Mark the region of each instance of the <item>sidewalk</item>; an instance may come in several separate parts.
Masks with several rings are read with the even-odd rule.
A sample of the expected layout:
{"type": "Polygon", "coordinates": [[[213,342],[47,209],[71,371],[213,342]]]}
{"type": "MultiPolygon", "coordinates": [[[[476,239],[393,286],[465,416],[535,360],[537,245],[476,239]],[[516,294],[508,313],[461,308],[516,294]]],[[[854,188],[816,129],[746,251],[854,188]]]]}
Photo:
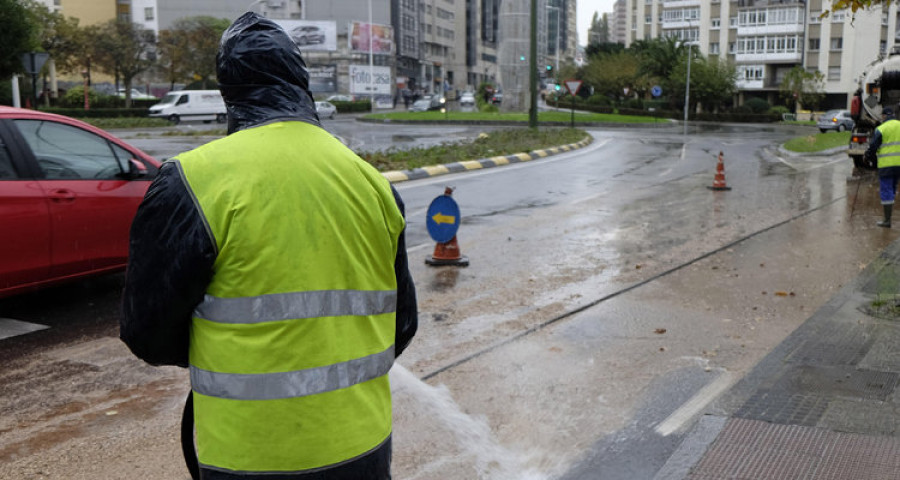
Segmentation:
{"type": "Polygon", "coordinates": [[[900,333],[900,240],[891,245],[857,277],[770,353],[746,376],[713,404],[654,478],[658,480],[771,479],[896,479],[900,478],[900,333]]]}

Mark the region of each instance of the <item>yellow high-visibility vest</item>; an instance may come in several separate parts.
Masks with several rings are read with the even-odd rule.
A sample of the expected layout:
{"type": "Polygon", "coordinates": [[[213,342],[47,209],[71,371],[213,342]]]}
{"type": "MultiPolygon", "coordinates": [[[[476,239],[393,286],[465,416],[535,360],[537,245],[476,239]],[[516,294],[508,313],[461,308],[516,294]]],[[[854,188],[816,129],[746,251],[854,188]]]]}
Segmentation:
{"type": "Polygon", "coordinates": [[[393,362],[397,292],[394,261],[404,221],[386,179],[322,128],[290,120],[247,129],[178,156],[176,161],[204,218],[217,250],[214,273],[203,302],[193,312],[190,346],[190,372],[193,391],[199,462],[204,467],[239,473],[268,472],[291,473],[325,468],[372,452],[389,439],[391,432],[391,402],[388,372],[393,362]]]}
{"type": "Polygon", "coordinates": [[[896,120],[888,120],[877,127],[877,130],[881,132],[882,136],[882,142],[877,152],[877,168],[900,166],[900,121],[896,120]]]}

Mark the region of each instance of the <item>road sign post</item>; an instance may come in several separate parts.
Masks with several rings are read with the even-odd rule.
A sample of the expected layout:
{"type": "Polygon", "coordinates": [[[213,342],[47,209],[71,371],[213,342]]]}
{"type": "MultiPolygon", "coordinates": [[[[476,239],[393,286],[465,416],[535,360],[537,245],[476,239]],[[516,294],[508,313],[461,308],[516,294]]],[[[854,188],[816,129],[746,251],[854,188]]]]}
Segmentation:
{"type": "Polygon", "coordinates": [[[426,225],[429,235],[437,242],[434,254],[425,260],[426,264],[436,266],[468,266],[469,262],[467,257],[461,255],[457,242],[456,235],[460,222],[460,212],[458,206],[451,196],[453,187],[446,187],[444,194],[435,198],[431,203],[426,214],[426,225]]]}
{"type": "Polygon", "coordinates": [[[22,63],[27,73],[31,75],[32,79],[32,90],[33,108],[37,110],[37,102],[38,98],[37,91],[37,77],[44,64],[49,59],[49,54],[44,52],[29,52],[22,55],[22,63]]]}
{"type": "Polygon", "coordinates": [[[568,90],[572,97],[571,122],[571,127],[574,128],[575,97],[583,81],[577,80],[568,80],[565,82],[567,90],[568,90]]]}

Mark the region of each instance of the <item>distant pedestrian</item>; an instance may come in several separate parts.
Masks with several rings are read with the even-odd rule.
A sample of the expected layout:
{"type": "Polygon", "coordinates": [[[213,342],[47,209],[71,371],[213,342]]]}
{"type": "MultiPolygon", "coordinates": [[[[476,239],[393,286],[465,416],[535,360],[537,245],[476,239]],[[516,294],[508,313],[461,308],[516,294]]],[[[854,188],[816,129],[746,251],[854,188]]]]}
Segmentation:
{"type": "Polygon", "coordinates": [[[893,205],[895,201],[898,182],[900,178],[900,121],[895,119],[893,109],[886,107],[882,111],[883,121],[876,129],[865,154],[866,158],[874,161],[877,154],[877,167],[879,175],[880,191],[880,196],[884,217],[882,221],[876,222],[879,227],[890,228],[893,205]]]}
{"type": "Polygon", "coordinates": [[[309,87],[309,72],[294,41],[276,23],[254,13],[245,13],[223,33],[217,57],[217,80],[228,111],[228,135],[166,161],[151,185],[132,223],[120,335],[133,353],[150,364],[189,367],[196,434],[196,455],[202,480],[391,480],[392,406],[388,372],[417,329],[416,297],[406,258],[404,206],[398,193],[382,175],[321,127],[309,87]]]}

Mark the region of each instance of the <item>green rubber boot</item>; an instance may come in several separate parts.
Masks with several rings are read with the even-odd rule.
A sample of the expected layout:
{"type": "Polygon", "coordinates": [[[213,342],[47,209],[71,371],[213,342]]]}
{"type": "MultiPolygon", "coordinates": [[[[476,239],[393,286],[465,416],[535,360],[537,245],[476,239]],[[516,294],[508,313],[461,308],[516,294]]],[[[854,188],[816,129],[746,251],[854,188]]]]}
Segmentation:
{"type": "Polygon", "coordinates": [[[892,210],[893,204],[888,204],[883,206],[884,216],[884,220],[876,223],[878,226],[886,228],[891,228],[891,222],[892,210]]]}

